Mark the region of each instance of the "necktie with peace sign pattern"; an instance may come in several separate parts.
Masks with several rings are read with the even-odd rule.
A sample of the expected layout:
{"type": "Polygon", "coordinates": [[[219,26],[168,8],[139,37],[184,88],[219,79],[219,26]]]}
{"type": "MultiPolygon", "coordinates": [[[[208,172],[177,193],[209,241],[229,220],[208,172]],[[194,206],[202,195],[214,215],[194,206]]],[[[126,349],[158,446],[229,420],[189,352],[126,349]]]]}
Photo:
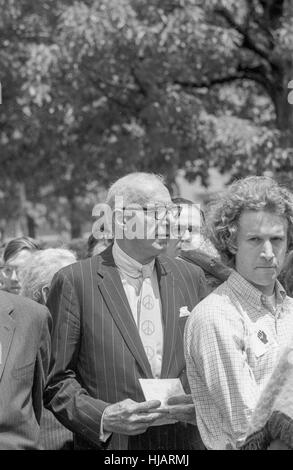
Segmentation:
{"type": "Polygon", "coordinates": [[[163,332],[159,297],[156,297],[154,291],[151,280],[152,271],[149,265],[147,265],[142,267],[142,273],[143,279],[138,307],[138,323],[139,333],[147,356],[150,363],[153,374],[154,377],[159,378],[161,374],[162,358],[163,332]]]}

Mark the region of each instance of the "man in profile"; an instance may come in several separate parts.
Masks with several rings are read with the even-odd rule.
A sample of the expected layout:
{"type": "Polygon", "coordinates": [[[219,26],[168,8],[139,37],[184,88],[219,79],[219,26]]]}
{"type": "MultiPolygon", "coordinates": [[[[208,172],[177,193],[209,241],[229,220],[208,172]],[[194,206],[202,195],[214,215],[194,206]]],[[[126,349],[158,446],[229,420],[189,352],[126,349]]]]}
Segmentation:
{"type": "Polygon", "coordinates": [[[177,207],[172,203],[169,192],[158,176],[146,173],[132,173],[118,180],[109,190],[106,202],[115,214],[114,244],[100,254],[63,269],[54,277],[47,304],[53,316],[52,359],[48,384],[45,395],[46,404],[63,424],[73,431],[75,436],[75,449],[197,449],[203,447],[195,424],[194,407],[190,396],[186,375],[183,348],[183,331],[188,313],[207,293],[203,274],[200,269],[182,261],[164,257],[173,220],[177,214],[177,207]],[[178,405],[161,407],[159,399],[146,400],[140,379],[158,379],[179,378],[186,394],[172,401],[178,405]],[[123,203],[119,206],[115,205],[118,199],[123,203]]]}
{"type": "Polygon", "coordinates": [[[185,261],[192,263],[200,267],[204,273],[209,293],[226,280],[231,273],[231,269],[223,263],[218,252],[206,235],[205,220],[204,214],[199,205],[194,203],[190,200],[180,197],[172,198],[172,202],[178,206],[179,210],[179,215],[175,230],[177,230],[177,238],[175,235],[170,241],[167,250],[167,255],[173,257],[179,257],[185,261]]]}

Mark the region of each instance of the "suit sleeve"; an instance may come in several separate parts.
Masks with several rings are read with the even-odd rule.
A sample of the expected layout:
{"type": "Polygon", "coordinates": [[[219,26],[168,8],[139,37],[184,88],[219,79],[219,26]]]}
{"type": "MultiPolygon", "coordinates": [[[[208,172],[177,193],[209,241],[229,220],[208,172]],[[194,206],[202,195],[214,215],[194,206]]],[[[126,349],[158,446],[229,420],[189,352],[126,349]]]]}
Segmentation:
{"type": "Polygon", "coordinates": [[[43,307],[37,307],[43,311],[37,312],[38,317],[42,318],[42,321],[40,329],[40,336],[39,345],[37,353],[36,364],[35,368],[34,381],[32,392],[34,412],[38,423],[40,423],[42,411],[43,394],[47,380],[48,375],[51,347],[50,328],[51,330],[51,317],[48,309],[43,307]]]}
{"type": "Polygon", "coordinates": [[[203,271],[200,267],[199,279],[198,284],[198,295],[199,301],[203,300],[209,293],[210,291],[203,271]]]}
{"type": "Polygon", "coordinates": [[[47,304],[53,319],[52,350],[48,382],[44,396],[44,402],[46,407],[51,410],[62,424],[72,431],[79,434],[96,445],[104,446],[99,440],[101,418],[104,410],[108,404],[89,395],[78,379],[77,368],[81,334],[80,315],[80,307],[74,286],[69,277],[61,270],[54,276],[47,304]]]}

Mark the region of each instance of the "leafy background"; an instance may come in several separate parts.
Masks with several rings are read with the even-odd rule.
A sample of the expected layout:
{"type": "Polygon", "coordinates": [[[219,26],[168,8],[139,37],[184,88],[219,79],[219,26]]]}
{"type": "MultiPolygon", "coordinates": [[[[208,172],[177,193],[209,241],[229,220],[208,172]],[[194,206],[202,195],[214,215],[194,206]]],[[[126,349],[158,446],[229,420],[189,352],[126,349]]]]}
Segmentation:
{"type": "Polygon", "coordinates": [[[171,191],[178,194],[177,176],[179,169],[188,181],[200,180],[203,185],[209,186],[209,169],[213,168],[234,178],[267,172],[293,188],[293,107],[288,96],[293,86],[293,1],[279,0],[43,0],[37,3],[26,0],[0,0],[1,15],[0,22],[0,79],[2,87],[2,103],[0,107],[0,225],[3,237],[24,233],[36,237],[45,227],[58,233],[68,232],[73,237],[79,237],[90,220],[92,206],[105,195],[105,188],[119,176],[134,170],[156,171],[163,174],[171,191]]]}

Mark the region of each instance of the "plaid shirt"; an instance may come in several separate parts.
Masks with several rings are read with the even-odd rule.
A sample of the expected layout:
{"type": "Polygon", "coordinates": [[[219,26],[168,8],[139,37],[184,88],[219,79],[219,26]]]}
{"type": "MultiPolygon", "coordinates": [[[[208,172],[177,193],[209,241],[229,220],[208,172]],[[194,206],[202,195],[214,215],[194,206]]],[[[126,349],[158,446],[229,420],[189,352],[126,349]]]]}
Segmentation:
{"type": "Polygon", "coordinates": [[[270,305],[267,298],[234,270],[227,280],[194,308],[188,320],[185,331],[185,352],[188,377],[196,410],[198,427],[203,441],[208,449],[236,449],[244,442],[250,418],[260,394],[273,369],[281,348],[286,345],[293,335],[293,299],[287,296],[280,283],[276,281],[276,306],[270,305]]]}

